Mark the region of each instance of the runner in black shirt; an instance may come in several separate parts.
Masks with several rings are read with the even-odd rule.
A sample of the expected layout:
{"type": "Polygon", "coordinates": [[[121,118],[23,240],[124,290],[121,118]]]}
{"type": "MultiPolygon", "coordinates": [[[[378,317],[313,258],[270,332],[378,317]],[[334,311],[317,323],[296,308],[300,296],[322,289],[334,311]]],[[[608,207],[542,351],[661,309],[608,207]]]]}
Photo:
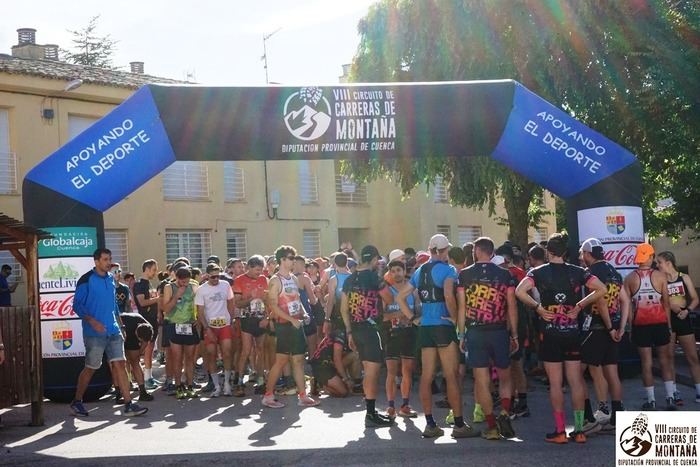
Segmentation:
{"type": "Polygon", "coordinates": [[[147,392],[144,382],[144,376],[140,364],[140,358],[147,346],[151,341],[153,333],[153,329],[149,323],[140,314],[129,312],[120,314],[121,321],[123,325],[125,339],[124,345],[127,361],[129,362],[133,379],[137,382],[139,389],[139,401],[153,401],[153,396],[147,392]]]}
{"type": "Polygon", "coordinates": [[[565,262],[563,258],[567,249],[567,239],[564,235],[556,233],[549,238],[546,248],[550,262],[529,271],[526,278],[521,281],[516,290],[517,297],[526,305],[534,309],[540,318],[541,339],[540,352],[550,384],[550,398],[553,406],[556,428],[553,433],[547,434],[546,441],[561,444],[567,443],[568,439],[565,432],[564,398],[562,388],[564,369],[571,391],[575,422],[575,431],[571,434],[577,443],[586,443],[586,435],[582,432],[584,416],[584,381],[581,374],[580,351],[580,334],[578,320],[579,313],[587,306],[603,298],[606,290],[605,285],[598,279],[582,268],[565,262]],[[536,302],[528,293],[532,288],[537,288],[541,298],[541,303],[536,302]],[[583,285],[593,292],[582,299],[583,285]]]}
{"type": "Polygon", "coordinates": [[[159,295],[156,291],[152,289],[150,281],[156,277],[158,270],[157,262],[153,259],[148,259],[142,263],[142,275],[140,279],[134,286],[133,291],[137,308],[139,312],[147,321],[152,326],[153,332],[153,336],[150,343],[146,347],[144,352],[145,380],[146,389],[154,389],[163,382],[154,379],[152,373],[152,362],[154,346],[157,339],[159,326],[158,321],[158,309],[159,295]]]}

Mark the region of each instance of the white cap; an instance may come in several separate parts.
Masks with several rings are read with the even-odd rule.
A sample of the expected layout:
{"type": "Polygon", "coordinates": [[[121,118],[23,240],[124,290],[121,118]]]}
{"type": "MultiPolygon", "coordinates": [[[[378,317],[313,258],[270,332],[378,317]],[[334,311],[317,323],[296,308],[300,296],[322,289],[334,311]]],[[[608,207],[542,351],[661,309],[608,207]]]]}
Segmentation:
{"type": "Polygon", "coordinates": [[[430,250],[434,248],[441,250],[452,246],[446,236],[442,234],[436,234],[431,237],[429,242],[428,249],[430,250]]]}
{"type": "Polygon", "coordinates": [[[499,266],[500,266],[505,263],[505,260],[503,256],[499,255],[496,255],[491,258],[491,262],[496,265],[499,266]]]}
{"type": "Polygon", "coordinates": [[[405,252],[403,250],[399,249],[395,249],[390,252],[388,257],[389,261],[390,262],[391,262],[403,256],[405,256],[405,252]]]}
{"type": "Polygon", "coordinates": [[[592,253],[596,247],[600,248],[602,251],[603,247],[603,244],[596,238],[589,238],[583,242],[581,246],[580,251],[592,253]]]}

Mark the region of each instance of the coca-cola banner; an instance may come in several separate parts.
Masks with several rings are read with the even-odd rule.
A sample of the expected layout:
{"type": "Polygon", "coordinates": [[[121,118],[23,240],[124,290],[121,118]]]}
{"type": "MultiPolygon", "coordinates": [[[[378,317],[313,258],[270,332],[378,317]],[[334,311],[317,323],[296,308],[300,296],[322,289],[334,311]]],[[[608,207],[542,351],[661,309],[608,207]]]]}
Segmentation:
{"type": "Polygon", "coordinates": [[[643,220],[641,207],[631,206],[611,206],[587,209],[578,211],[579,240],[583,241],[591,237],[598,238],[604,245],[606,260],[619,270],[623,275],[635,268],[634,259],[637,244],[644,242],[643,220]]]}
{"type": "Polygon", "coordinates": [[[81,320],[77,319],[72,319],[68,320],[54,320],[42,321],[41,325],[42,333],[42,358],[48,358],[84,357],[85,353],[84,342],[82,336],[82,327],[81,320]]]}
{"type": "Polygon", "coordinates": [[[68,293],[46,294],[40,295],[40,314],[42,320],[50,320],[76,318],[78,317],[73,310],[73,306],[74,292],[68,293]]]}

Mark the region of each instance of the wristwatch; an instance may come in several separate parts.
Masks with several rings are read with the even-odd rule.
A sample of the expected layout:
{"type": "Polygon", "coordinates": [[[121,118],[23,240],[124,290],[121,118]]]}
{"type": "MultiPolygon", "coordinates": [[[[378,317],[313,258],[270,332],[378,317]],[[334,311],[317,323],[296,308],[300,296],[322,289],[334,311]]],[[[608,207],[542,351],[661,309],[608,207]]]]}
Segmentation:
{"type": "Polygon", "coordinates": [[[331,323],[332,322],[331,318],[325,317],[324,319],[324,323],[325,322],[331,323]]]}

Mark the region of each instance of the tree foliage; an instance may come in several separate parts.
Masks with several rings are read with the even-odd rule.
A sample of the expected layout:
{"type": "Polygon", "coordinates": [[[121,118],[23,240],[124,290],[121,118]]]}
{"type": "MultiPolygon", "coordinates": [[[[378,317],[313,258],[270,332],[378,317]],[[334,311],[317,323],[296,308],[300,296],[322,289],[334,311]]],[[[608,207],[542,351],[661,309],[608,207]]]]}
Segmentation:
{"type": "Polygon", "coordinates": [[[96,32],[98,25],[99,15],[91,18],[86,27],[78,30],[69,30],[72,36],[72,50],[63,50],[63,59],[70,63],[109,69],[114,69],[112,62],[113,55],[116,50],[117,41],[113,40],[110,35],[102,36],[98,36],[96,32]]]}
{"type": "MultiPolygon", "coordinates": [[[[700,228],[700,187],[695,182],[700,174],[699,148],[700,92],[696,76],[700,67],[700,3],[690,0],[450,0],[384,0],[374,5],[359,25],[360,43],[351,70],[352,81],[437,81],[512,78],[639,156],[643,166],[645,224],[651,233],[675,232],[684,227],[700,228]],[[671,197],[676,204],[661,211],[655,209],[658,200],[671,197]]],[[[536,224],[543,213],[530,203],[540,188],[487,157],[452,160],[433,155],[419,155],[411,160],[354,163],[348,170],[363,180],[390,174],[407,194],[419,183],[430,182],[440,175],[447,180],[452,204],[493,209],[497,200],[504,199],[511,238],[521,243],[529,225],[536,224]]]]}

